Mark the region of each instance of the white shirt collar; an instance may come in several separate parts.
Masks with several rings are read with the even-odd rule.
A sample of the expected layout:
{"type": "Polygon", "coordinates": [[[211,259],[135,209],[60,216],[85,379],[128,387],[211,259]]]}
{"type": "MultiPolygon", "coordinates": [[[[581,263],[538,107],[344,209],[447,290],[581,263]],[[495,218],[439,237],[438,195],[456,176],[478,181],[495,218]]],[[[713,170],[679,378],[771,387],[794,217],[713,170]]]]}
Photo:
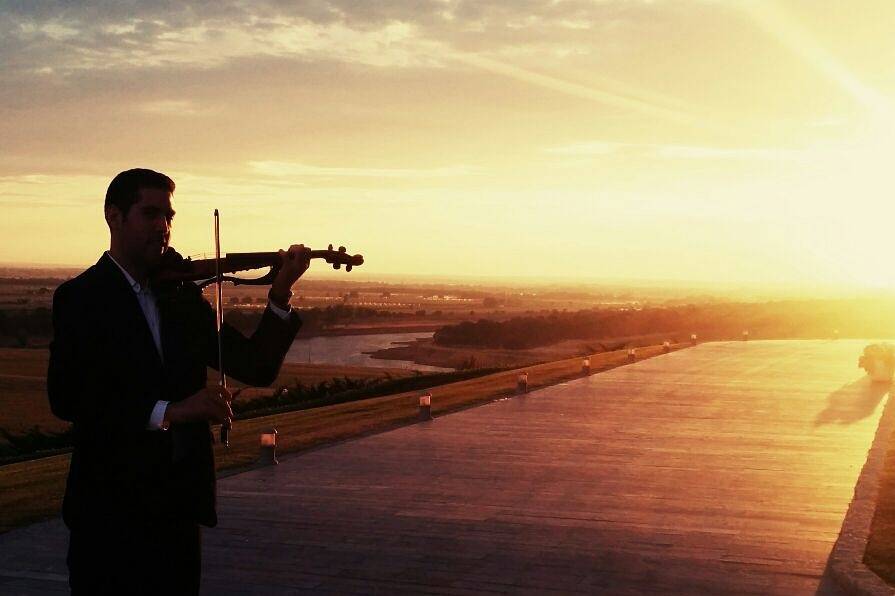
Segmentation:
{"type": "Polygon", "coordinates": [[[105,253],[119,268],[124,275],[126,279],[131,286],[135,293],[139,293],[143,290],[141,284],[134,280],[132,276],[114,259],[109,251],[105,251],[105,253]]]}

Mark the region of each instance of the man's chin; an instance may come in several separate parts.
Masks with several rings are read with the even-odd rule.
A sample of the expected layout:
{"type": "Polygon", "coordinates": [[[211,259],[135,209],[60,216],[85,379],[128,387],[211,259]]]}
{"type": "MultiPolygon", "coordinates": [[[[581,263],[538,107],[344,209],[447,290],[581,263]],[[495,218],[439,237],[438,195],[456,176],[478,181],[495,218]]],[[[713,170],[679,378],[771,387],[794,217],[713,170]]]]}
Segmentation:
{"type": "Polygon", "coordinates": [[[166,246],[151,245],[145,252],[146,265],[152,268],[157,267],[161,262],[166,249],[166,246]]]}

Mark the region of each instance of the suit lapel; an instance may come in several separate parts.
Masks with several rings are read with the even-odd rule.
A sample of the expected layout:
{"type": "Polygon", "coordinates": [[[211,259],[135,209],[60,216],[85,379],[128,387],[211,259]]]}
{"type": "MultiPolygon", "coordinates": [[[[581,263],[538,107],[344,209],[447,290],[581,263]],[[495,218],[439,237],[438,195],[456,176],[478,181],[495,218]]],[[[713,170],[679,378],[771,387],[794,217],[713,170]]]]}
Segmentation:
{"type": "MultiPolygon", "coordinates": [[[[165,373],[173,385],[183,385],[189,394],[203,387],[205,382],[204,374],[206,357],[200,325],[203,312],[201,308],[202,295],[194,296],[195,288],[188,288],[193,282],[186,282],[170,287],[161,287],[155,292],[159,310],[160,326],[165,373]],[[202,373],[201,378],[195,377],[198,369],[202,373]]],[[[183,388],[176,390],[172,395],[178,394],[183,388]]]]}
{"type": "Polygon", "coordinates": [[[110,312],[114,323],[120,324],[123,329],[131,331],[133,340],[141,352],[145,353],[152,364],[162,370],[163,365],[144,314],[134,291],[116,263],[112,261],[108,254],[104,253],[97,263],[97,268],[101,272],[109,298],[110,312]]]}
{"type": "Polygon", "coordinates": [[[166,305],[161,297],[157,297],[159,310],[160,330],[161,342],[165,368],[168,373],[173,372],[182,358],[181,357],[183,340],[177,318],[175,313],[171,312],[170,305],[166,305]]]}

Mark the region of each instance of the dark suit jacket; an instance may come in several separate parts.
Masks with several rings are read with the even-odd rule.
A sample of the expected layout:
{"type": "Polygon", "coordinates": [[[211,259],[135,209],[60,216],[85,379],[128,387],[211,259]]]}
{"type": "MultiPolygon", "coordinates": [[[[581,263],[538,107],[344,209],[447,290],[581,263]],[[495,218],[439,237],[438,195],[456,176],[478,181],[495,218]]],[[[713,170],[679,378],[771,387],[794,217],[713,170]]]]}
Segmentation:
{"type": "MultiPolygon", "coordinates": [[[[215,504],[215,478],[211,431],[207,422],[173,425],[168,432],[145,430],[151,413],[158,399],[177,402],[206,387],[206,366],[217,368],[215,312],[191,281],[154,288],[159,309],[164,362],[160,358],[144,315],[132,288],[117,265],[105,253],[94,266],[58,287],[53,298],[54,337],[51,344],[47,386],[51,409],[56,416],[73,423],[73,450],[63,507],[63,518],[70,528],[80,524],[191,520],[211,527],[217,523],[215,504]]],[[[225,373],[244,383],[262,387],[273,383],[301,322],[294,312],[285,321],[266,308],[256,332],[248,339],[226,323],[222,331],[225,373]]]]}

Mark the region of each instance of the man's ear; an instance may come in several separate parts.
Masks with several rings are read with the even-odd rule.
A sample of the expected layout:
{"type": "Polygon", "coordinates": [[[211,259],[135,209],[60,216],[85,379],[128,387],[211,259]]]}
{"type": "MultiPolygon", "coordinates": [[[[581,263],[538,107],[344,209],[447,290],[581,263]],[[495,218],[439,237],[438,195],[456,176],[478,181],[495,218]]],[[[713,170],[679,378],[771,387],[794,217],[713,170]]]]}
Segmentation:
{"type": "Polygon", "coordinates": [[[110,205],[105,208],[105,219],[111,231],[118,231],[122,225],[124,217],[119,207],[115,205],[110,205]]]}

